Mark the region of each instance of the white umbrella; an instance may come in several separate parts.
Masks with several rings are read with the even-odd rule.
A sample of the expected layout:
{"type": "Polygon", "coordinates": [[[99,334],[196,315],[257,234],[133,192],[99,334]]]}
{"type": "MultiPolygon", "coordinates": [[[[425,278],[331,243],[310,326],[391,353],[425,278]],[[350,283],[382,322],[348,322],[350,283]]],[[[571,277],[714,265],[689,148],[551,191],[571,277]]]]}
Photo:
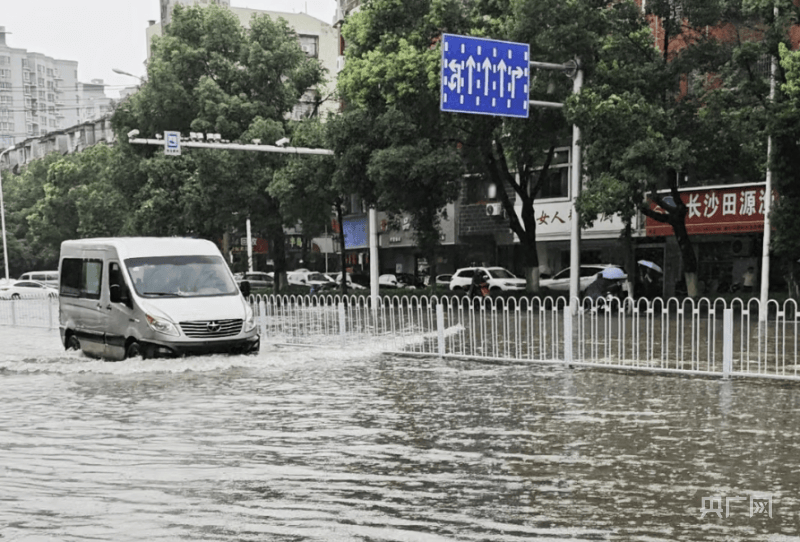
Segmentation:
{"type": "Polygon", "coordinates": [[[608,279],[621,279],[626,278],[627,275],[625,273],[621,268],[615,267],[609,267],[601,271],[601,277],[608,279]]]}
{"type": "Polygon", "coordinates": [[[661,267],[654,263],[650,261],[644,260],[639,260],[638,264],[643,266],[648,267],[660,273],[664,273],[661,267]]]}

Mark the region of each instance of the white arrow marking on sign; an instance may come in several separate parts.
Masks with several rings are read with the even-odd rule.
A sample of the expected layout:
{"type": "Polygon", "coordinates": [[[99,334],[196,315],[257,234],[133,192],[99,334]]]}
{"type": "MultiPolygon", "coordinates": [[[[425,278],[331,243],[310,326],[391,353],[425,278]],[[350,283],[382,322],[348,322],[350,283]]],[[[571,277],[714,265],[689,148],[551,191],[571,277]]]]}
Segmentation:
{"type": "Polygon", "coordinates": [[[477,64],[470,54],[466,62],[466,66],[468,69],[468,93],[472,95],[473,79],[473,69],[477,67],[477,64]]]}
{"type": "Polygon", "coordinates": [[[453,73],[450,78],[448,85],[451,90],[457,90],[458,94],[461,92],[461,88],[463,84],[463,80],[461,74],[462,65],[454,59],[450,61],[449,66],[450,69],[453,73]]]}
{"type": "Polygon", "coordinates": [[[517,67],[516,69],[511,72],[512,77],[511,80],[511,98],[514,99],[515,95],[516,79],[521,79],[523,75],[523,71],[521,67],[517,67]]]}
{"type": "Polygon", "coordinates": [[[502,58],[498,64],[496,69],[500,72],[500,98],[504,97],[504,90],[505,84],[504,82],[507,66],[502,58]]]}
{"type": "Polygon", "coordinates": [[[489,89],[489,75],[492,68],[492,64],[487,57],[482,64],[482,69],[483,67],[485,77],[484,82],[484,95],[488,97],[489,89]]]}

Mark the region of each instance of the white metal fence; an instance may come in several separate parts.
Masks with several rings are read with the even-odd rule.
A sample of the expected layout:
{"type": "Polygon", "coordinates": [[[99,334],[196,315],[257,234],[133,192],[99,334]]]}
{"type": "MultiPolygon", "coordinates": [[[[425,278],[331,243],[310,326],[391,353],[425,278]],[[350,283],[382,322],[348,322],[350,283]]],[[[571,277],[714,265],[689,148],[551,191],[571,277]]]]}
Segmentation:
{"type": "Polygon", "coordinates": [[[373,308],[368,297],[313,296],[259,296],[250,298],[258,313],[262,337],[267,342],[348,347],[369,339],[388,352],[519,362],[567,363],[573,365],[717,376],[754,376],[771,378],[800,379],[800,352],[797,345],[800,320],[797,303],[792,299],[780,304],[772,299],[765,307],[767,318],[759,321],[759,300],[687,299],[650,300],[608,299],[595,304],[586,298],[573,316],[565,299],[489,298],[471,300],[465,297],[385,297],[373,308]]]}
{"type": "Polygon", "coordinates": [[[20,298],[0,299],[0,325],[52,328],[58,328],[58,298],[49,296],[24,296],[20,298]]]}
{"type": "MultiPolygon", "coordinates": [[[[771,378],[800,379],[800,314],[794,299],[781,304],[771,299],[763,309],[758,300],[652,300],[609,299],[596,304],[585,299],[574,316],[563,298],[485,298],[471,300],[465,297],[383,297],[375,308],[365,296],[251,296],[263,342],[349,348],[367,344],[378,351],[516,362],[566,363],[576,365],[719,376],[754,376],[771,378]],[[758,314],[764,309],[767,317],[761,322],[758,314]]],[[[0,299],[0,325],[54,328],[58,326],[58,298],[0,299]]]]}

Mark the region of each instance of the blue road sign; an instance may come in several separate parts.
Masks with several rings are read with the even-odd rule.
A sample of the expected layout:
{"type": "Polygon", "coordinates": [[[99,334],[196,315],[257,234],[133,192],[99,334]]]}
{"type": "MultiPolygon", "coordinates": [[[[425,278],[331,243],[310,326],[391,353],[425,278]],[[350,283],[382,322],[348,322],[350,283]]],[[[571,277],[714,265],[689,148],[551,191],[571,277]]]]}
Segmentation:
{"type": "Polygon", "coordinates": [[[174,131],[165,131],[164,136],[165,154],[174,156],[181,155],[180,140],[180,132],[174,131]]]}
{"type": "Polygon", "coordinates": [[[441,111],[472,113],[527,118],[529,114],[529,45],[525,44],[448,34],[444,34],[442,45],[441,93],[440,106],[441,111]]]}

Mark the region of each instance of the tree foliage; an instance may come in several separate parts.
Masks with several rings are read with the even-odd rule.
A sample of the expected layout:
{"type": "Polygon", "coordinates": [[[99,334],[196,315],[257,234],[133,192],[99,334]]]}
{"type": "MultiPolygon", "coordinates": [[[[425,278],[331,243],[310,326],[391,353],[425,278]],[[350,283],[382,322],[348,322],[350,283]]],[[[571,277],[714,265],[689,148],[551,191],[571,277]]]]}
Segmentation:
{"type": "Polygon", "coordinates": [[[657,17],[659,33],[655,35],[645,26],[632,33],[611,34],[603,37],[603,55],[582,93],[568,101],[568,114],[583,130],[589,179],[578,204],[584,221],[589,224],[597,215],[618,213],[629,222],[637,212],[671,225],[679,245],[690,294],[695,295],[697,260],[685,226],[687,209],[677,189],[686,184],[703,185],[762,180],[766,164],[766,139],[769,85],[762,66],[764,57],[777,49],[776,34],[759,8],[742,1],[659,0],[647,3],[649,15],[657,17]],[[660,207],[659,212],[650,209],[653,203],[660,207]]]}
{"type": "MultiPolygon", "coordinates": [[[[151,136],[167,131],[217,133],[225,140],[249,143],[256,138],[268,144],[290,134],[288,117],[304,92],[323,83],[324,71],[317,59],[307,57],[300,48],[296,33],[284,19],[272,20],[268,15],[254,15],[246,30],[231,11],[213,5],[207,8],[178,6],[162,37],[154,39],[146,84],[114,113],[113,124],[120,141],[125,142],[128,131],[134,128],[151,136]]],[[[139,165],[119,187],[136,211],[136,224],[139,231],[154,234],[192,233],[217,240],[233,228],[241,228],[249,217],[255,231],[268,238],[278,272],[283,271],[283,226],[297,218],[278,198],[282,192],[279,187],[271,188],[276,173],[285,163],[283,155],[212,149],[183,149],[181,157],[165,157],[160,149],[138,148],[122,143],[125,151],[140,157],[139,165]]]]}

